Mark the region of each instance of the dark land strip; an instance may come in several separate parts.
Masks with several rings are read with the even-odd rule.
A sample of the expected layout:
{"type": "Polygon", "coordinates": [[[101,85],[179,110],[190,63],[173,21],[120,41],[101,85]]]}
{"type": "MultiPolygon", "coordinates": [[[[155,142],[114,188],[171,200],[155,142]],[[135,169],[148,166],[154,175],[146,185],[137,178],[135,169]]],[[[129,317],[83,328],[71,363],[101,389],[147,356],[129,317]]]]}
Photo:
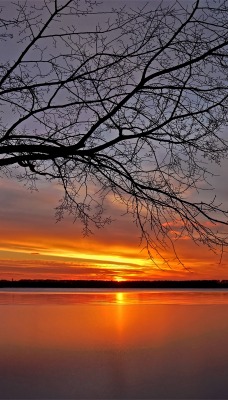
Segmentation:
{"type": "Polygon", "coordinates": [[[115,281],[95,280],[50,280],[23,279],[19,280],[0,280],[0,288],[79,288],[124,289],[228,289],[228,280],[186,280],[182,281],[166,280],[142,281],[123,281],[119,282],[115,281]]]}

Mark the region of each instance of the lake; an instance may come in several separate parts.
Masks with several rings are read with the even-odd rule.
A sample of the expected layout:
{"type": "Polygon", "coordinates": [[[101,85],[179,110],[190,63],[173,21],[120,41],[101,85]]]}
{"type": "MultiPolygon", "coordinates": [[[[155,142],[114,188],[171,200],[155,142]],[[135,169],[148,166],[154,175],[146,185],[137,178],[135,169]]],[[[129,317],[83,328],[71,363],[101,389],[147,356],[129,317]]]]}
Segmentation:
{"type": "Polygon", "coordinates": [[[87,290],[17,290],[12,291],[8,290],[0,290],[0,399],[63,399],[228,399],[228,291],[186,290],[87,290]]]}

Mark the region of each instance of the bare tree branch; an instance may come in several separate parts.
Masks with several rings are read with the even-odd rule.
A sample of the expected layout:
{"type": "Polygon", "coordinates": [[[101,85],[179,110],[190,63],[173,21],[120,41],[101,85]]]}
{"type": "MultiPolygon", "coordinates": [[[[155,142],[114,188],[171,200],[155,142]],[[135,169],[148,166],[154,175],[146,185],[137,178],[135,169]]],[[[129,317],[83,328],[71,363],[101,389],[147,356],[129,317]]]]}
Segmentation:
{"type": "Polygon", "coordinates": [[[3,58],[0,67],[0,169],[13,172],[20,165],[20,178],[33,181],[39,177],[58,181],[64,188],[65,196],[57,212],[58,219],[67,211],[83,221],[86,233],[90,232],[91,224],[101,227],[110,222],[110,218],[105,216],[105,200],[108,196],[122,203],[141,231],[142,240],[151,256],[156,253],[161,256],[165,245],[170,244],[176,258],[175,241],[186,235],[196,242],[205,244],[214,251],[227,245],[227,237],[223,227],[228,225],[228,210],[223,209],[214,196],[207,201],[201,196],[211,172],[206,161],[218,163],[227,156],[228,62],[228,6],[226,0],[215,0],[212,4],[203,0],[197,0],[185,6],[177,1],[167,5],[161,4],[154,8],[152,3],[134,10],[126,6],[119,9],[108,9],[92,0],[85,2],[78,0],[46,0],[39,3],[14,3],[16,18],[7,18],[7,8],[2,10],[0,21],[0,34],[3,58]],[[15,59],[7,49],[11,46],[17,49],[15,59]],[[197,194],[199,200],[194,200],[193,189],[197,194]],[[177,227],[174,233],[172,225],[177,227]]]}

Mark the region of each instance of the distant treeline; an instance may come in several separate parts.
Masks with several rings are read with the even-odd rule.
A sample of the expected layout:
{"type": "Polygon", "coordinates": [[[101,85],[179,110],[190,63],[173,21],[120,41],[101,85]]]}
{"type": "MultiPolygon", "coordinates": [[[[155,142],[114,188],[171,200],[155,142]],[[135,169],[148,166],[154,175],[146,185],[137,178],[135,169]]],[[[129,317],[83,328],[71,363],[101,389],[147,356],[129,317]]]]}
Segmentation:
{"type": "Polygon", "coordinates": [[[21,280],[0,280],[0,288],[108,288],[115,288],[115,289],[119,288],[124,289],[128,288],[149,289],[171,289],[169,288],[178,289],[221,289],[228,288],[228,280],[196,280],[174,281],[169,280],[143,281],[123,281],[119,282],[115,281],[93,280],[31,280],[23,279],[21,280]]]}

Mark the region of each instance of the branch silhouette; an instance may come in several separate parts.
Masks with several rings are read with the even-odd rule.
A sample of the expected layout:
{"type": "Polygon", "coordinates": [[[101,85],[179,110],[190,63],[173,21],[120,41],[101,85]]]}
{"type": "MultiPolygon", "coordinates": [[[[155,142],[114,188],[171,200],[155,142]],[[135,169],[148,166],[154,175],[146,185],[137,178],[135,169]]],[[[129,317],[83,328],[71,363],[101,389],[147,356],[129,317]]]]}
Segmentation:
{"type": "Polygon", "coordinates": [[[175,242],[178,238],[188,236],[197,243],[203,243],[213,250],[227,246],[226,231],[228,212],[217,203],[216,196],[207,202],[200,194],[210,176],[209,165],[213,162],[218,163],[227,156],[227,143],[226,136],[228,97],[228,1],[216,0],[212,3],[199,0],[187,5],[176,2],[162,3],[156,7],[152,4],[132,9],[127,6],[105,11],[105,7],[91,0],[86,2],[78,0],[47,0],[32,4],[19,2],[3,9],[0,20],[0,44],[3,56],[0,68],[0,97],[1,109],[0,132],[0,170],[5,174],[16,173],[19,178],[34,182],[40,177],[59,182],[63,186],[65,195],[57,211],[57,218],[61,219],[66,210],[83,221],[86,234],[93,224],[99,228],[112,221],[104,215],[105,199],[110,196],[123,204],[141,231],[141,239],[152,258],[155,253],[162,255],[162,250],[170,243],[176,257],[175,242]],[[193,200],[193,191],[197,193],[197,201],[193,200]],[[13,20],[9,7],[14,7],[13,20]],[[13,56],[10,47],[15,49],[13,56]]]}

